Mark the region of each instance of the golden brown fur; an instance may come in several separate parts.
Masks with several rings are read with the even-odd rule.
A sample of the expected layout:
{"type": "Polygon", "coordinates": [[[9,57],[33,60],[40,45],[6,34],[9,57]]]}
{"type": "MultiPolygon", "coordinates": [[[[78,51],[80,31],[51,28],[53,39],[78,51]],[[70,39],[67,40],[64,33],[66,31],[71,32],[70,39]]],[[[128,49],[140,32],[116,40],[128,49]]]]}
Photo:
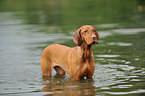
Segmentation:
{"type": "Polygon", "coordinates": [[[58,74],[65,74],[66,71],[69,75],[70,75],[72,79],[77,80],[84,77],[91,78],[92,78],[95,68],[94,59],[92,49],[92,45],[97,43],[98,38],[99,40],[99,35],[95,29],[95,28],[89,25],[84,25],[86,26],[83,26],[76,31],[74,35],[73,40],[78,46],[72,48],[65,46],[57,44],[49,45],[51,46],[46,47],[42,53],[41,58],[41,63],[42,75],[50,76],[53,68],[55,69],[58,74]]]}

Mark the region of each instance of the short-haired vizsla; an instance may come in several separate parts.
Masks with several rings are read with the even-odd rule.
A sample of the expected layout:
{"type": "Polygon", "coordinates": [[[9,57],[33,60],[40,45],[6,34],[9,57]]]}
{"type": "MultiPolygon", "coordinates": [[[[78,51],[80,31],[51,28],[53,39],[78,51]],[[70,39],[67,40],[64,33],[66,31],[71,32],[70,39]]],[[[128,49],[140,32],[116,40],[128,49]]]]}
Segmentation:
{"type": "Polygon", "coordinates": [[[46,47],[43,51],[41,57],[41,63],[42,75],[50,76],[53,68],[55,69],[58,74],[65,74],[65,72],[69,74],[73,80],[78,80],[81,78],[87,77],[88,78],[92,78],[92,77],[94,73],[95,67],[94,58],[92,50],[92,45],[94,44],[98,44],[97,40],[99,39],[99,35],[95,28],[89,25],[85,25],[76,30],[76,31],[74,35],[73,40],[77,45],[77,46],[72,48],[65,46],[57,44],[54,44],[46,47]]]}

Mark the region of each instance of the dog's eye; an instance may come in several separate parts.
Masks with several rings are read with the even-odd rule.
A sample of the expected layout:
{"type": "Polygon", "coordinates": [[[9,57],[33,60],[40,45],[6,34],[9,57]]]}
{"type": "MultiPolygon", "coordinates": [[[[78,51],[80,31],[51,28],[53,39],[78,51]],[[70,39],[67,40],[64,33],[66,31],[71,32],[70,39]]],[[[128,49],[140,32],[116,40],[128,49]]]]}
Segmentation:
{"type": "Polygon", "coordinates": [[[87,33],[87,31],[84,31],[84,33],[87,33]]]}
{"type": "Polygon", "coordinates": [[[93,32],[96,32],[96,30],[93,30],[93,32]]]}

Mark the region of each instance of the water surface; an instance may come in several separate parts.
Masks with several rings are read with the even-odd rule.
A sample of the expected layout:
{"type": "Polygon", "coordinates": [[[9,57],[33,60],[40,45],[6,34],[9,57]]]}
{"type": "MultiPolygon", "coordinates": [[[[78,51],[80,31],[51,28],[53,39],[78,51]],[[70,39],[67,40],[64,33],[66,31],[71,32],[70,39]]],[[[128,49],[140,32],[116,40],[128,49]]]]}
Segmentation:
{"type": "Polygon", "coordinates": [[[100,1],[92,0],[86,0],[82,2],[82,0],[65,1],[65,0],[59,1],[49,0],[47,1],[31,0],[28,2],[24,0],[15,0],[15,3],[8,0],[1,0],[0,3],[0,55],[0,95],[3,96],[47,96],[51,95],[66,96],[72,95],[77,96],[85,95],[88,96],[110,96],[114,95],[139,96],[143,96],[145,93],[145,46],[145,26],[145,2],[141,0],[126,0],[125,2],[121,0],[98,0],[100,1]],[[93,79],[87,79],[75,81],[71,80],[67,74],[63,76],[56,75],[54,69],[51,77],[42,77],[41,72],[40,61],[40,57],[43,50],[46,46],[56,43],[72,47],[77,46],[73,42],[73,34],[81,25],[89,24],[93,26],[98,30],[100,37],[99,41],[99,45],[94,45],[93,48],[95,63],[95,70],[94,74],[93,79]]]}

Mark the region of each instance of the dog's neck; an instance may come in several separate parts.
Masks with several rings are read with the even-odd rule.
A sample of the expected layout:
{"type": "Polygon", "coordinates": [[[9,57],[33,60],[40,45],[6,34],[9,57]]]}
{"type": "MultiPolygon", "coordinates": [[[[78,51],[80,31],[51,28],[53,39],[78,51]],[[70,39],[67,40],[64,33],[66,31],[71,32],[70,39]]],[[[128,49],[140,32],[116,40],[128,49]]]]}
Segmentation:
{"type": "Polygon", "coordinates": [[[92,44],[89,45],[85,42],[80,45],[82,46],[80,46],[83,53],[82,56],[84,62],[89,63],[92,56],[92,44]]]}

